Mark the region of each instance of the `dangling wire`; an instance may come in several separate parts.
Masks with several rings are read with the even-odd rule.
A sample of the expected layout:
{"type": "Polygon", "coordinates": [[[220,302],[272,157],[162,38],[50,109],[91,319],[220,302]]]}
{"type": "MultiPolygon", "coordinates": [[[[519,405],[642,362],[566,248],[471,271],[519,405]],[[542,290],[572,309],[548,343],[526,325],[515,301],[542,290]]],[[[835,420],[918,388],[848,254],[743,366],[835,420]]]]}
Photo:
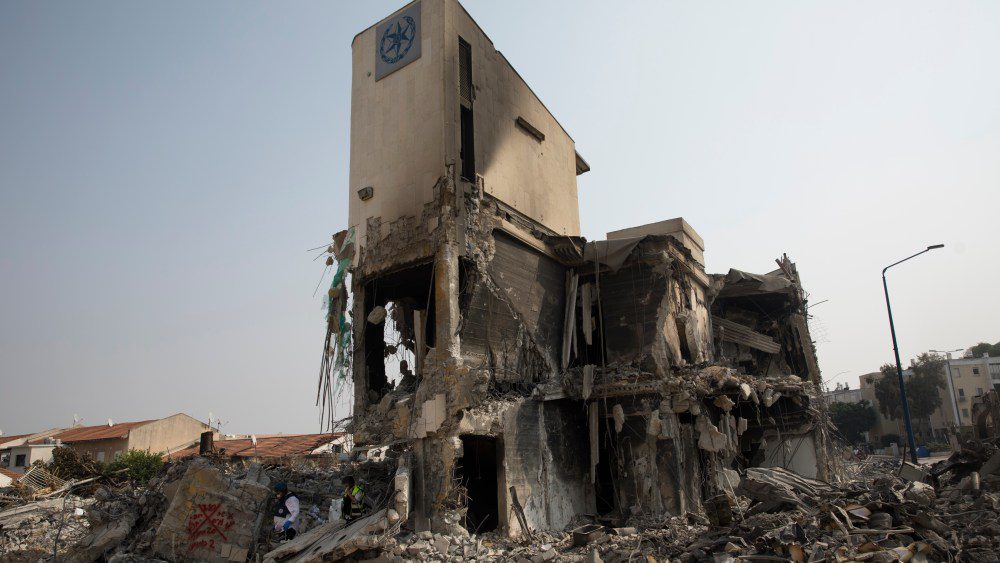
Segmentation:
{"type": "Polygon", "coordinates": [[[320,408],[320,429],[333,431],[335,424],[335,409],[338,390],[342,388],[350,372],[353,355],[351,343],[352,335],[351,326],[346,317],[350,299],[347,282],[349,270],[353,262],[355,233],[353,227],[342,236],[342,242],[336,243],[339,234],[334,236],[335,244],[330,246],[334,255],[327,258],[327,270],[336,263],[336,270],[328,293],[326,310],[327,330],[325,335],[318,383],[316,403],[320,408]]]}

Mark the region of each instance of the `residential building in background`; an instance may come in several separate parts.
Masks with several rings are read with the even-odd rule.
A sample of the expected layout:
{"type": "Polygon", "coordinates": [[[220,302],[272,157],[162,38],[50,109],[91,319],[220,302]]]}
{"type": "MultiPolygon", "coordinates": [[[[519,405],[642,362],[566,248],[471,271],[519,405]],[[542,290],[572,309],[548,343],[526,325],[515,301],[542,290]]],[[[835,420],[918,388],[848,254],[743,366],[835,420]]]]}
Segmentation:
{"type": "Polygon", "coordinates": [[[23,474],[14,472],[6,468],[0,467],[0,488],[12,486],[11,485],[15,482],[19,481],[23,476],[23,474]]]}
{"type": "Polygon", "coordinates": [[[197,442],[203,432],[211,430],[209,426],[185,414],[181,413],[167,417],[136,422],[115,423],[109,420],[109,424],[52,429],[42,432],[0,438],[0,466],[16,473],[24,473],[35,462],[47,463],[52,459],[52,452],[56,447],[65,446],[90,455],[97,461],[109,462],[131,449],[153,452],[171,453],[185,448],[197,442]]]}
{"type": "MultiPolygon", "coordinates": [[[[969,433],[972,428],[972,400],[994,387],[1000,387],[1000,357],[983,356],[974,358],[950,358],[946,364],[945,387],[939,391],[942,400],[941,405],[931,416],[929,421],[913,419],[914,438],[919,442],[947,442],[949,433],[969,433]]],[[[878,422],[870,433],[869,440],[875,444],[886,434],[904,435],[905,429],[902,419],[887,418],[879,410],[873,384],[882,376],[881,372],[872,372],[859,377],[862,398],[869,401],[878,411],[878,422]]],[[[913,374],[908,368],[904,373],[904,382],[913,374]]]]}
{"type": "Polygon", "coordinates": [[[60,433],[54,437],[78,452],[89,454],[98,461],[110,461],[131,449],[144,451],[169,453],[185,448],[198,441],[202,433],[210,430],[209,426],[185,414],[179,413],[165,418],[133,422],[72,428],[60,433]]]}
{"type": "Polygon", "coordinates": [[[936,436],[946,436],[948,429],[957,429],[963,432],[970,432],[973,425],[972,414],[972,403],[974,398],[982,395],[991,388],[1000,384],[1000,357],[983,356],[970,358],[966,357],[954,359],[949,356],[946,371],[946,388],[941,391],[943,399],[942,407],[931,416],[932,428],[936,436]]]}
{"type": "MultiPolygon", "coordinates": [[[[261,459],[306,456],[345,452],[350,451],[350,435],[343,433],[322,433],[320,434],[297,434],[257,435],[245,437],[227,438],[214,441],[214,450],[223,456],[242,459],[261,459]]],[[[178,459],[198,455],[200,451],[200,443],[164,456],[167,459],[178,459]]]]}
{"type": "Polygon", "coordinates": [[[856,389],[850,389],[848,384],[839,385],[833,390],[825,392],[824,395],[828,403],[840,402],[843,403],[859,403],[864,399],[862,390],[860,388],[856,389]]]}
{"type": "Polygon", "coordinates": [[[41,432],[7,437],[0,437],[0,466],[11,471],[23,474],[36,461],[47,462],[51,459],[51,452],[58,444],[57,440],[52,437],[63,429],[56,428],[41,432]]]}

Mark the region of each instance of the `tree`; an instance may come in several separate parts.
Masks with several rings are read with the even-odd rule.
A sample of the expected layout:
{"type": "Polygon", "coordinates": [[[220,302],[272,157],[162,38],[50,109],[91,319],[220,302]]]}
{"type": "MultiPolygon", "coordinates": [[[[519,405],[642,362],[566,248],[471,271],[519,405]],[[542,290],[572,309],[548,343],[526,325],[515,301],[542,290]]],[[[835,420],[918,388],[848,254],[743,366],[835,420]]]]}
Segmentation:
{"type": "Polygon", "coordinates": [[[908,401],[912,417],[929,422],[931,416],[943,403],[940,390],[945,388],[945,367],[947,360],[941,355],[929,353],[921,353],[916,360],[911,360],[910,368],[914,374],[906,381],[908,401]]]}
{"type": "Polygon", "coordinates": [[[105,466],[105,474],[112,474],[124,470],[124,476],[133,481],[145,484],[159,473],[163,465],[162,453],[153,453],[135,449],[131,449],[105,466]]]}
{"type": "Polygon", "coordinates": [[[863,433],[872,429],[877,421],[877,414],[874,408],[866,400],[859,403],[832,402],[830,406],[831,419],[843,436],[852,443],[857,443],[863,441],[863,433]]]}
{"type": "Polygon", "coordinates": [[[889,364],[883,364],[880,369],[881,376],[870,377],[868,383],[873,385],[878,408],[884,417],[892,419],[902,419],[902,410],[899,392],[896,367],[889,364]]]}
{"type": "MultiPolygon", "coordinates": [[[[928,421],[933,412],[941,406],[942,400],[939,390],[945,388],[945,369],[946,359],[942,356],[923,352],[916,360],[912,360],[910,368],[913,374],[905,378],[908,404],[912,418],[928,421]]],[[[899,420],[903,417],[896,368],[890,364],[884,364],[880,369],[881,374],[876,381],[868,380],[873,385],[879,411],[887,418],[899,420]]]]}
{"type": "Polygon", "coordinates": [[[95,461],[89,453],[81,453],[67,446],[62,446],[52,449],[52,459],[47,465],[48,471],[64,480],[75,479],[84,479],[99,475],[101,470],[100,463],[95,461]]]}
{"type": "Polygon", "coordinates": [[[969,348],[968,348],[964,354],[965,358],[974,358],[981,357],[985,354],[987,354],[991,357],[1000,357],[1000,342],[994,344],[990,344],[985,342],[981,342],[969,348]]]}

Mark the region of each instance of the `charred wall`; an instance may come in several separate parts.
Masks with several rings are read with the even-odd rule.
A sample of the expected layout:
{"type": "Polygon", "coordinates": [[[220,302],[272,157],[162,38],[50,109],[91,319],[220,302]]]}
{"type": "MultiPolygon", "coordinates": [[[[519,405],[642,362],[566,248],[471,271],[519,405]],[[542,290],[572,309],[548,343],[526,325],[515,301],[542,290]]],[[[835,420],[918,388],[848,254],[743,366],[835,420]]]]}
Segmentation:
{"type": "Polygon", "coordinates": [[[608,362],[640,365],[650,371],[656,370],[651,357],[653,344],[660,335],[657,308],[667,292],[667,278],[661,273],[656,273],[651,265],[633,262],[624,266],[616,272],[609,272],[601,276],[600,288],[604,330],[604,338],[608,362]]]}
{"type": "Polygon", "coordinates": [[[502,386],[540,382],[545,375],[557,372],[557,354],[562,339],[562,315],[565,304],[564,284],[566,268],[553,259],[500,231],[493,230],[493,255],[484,269],[471,262],[463,263],[462,329],[461,334],[463,355],[475,364],[481,365],[490,371],[495,382],[502,386]]]}
{"type": "MultiPolygon", "coordinates": [[[[554,401],[522,401],[508,411],[504,428],[505,442],[505,471],[508,487],[515,487],[529,524],[534,529],[562,529],[578,514],[594,513],[594,489],[590,481],[586,457],[588,433],[583,404],[577,401],[558,400],[554,401]]],[[[507,526],[514,530],[520,528],[512,513],[507,526]]]]}

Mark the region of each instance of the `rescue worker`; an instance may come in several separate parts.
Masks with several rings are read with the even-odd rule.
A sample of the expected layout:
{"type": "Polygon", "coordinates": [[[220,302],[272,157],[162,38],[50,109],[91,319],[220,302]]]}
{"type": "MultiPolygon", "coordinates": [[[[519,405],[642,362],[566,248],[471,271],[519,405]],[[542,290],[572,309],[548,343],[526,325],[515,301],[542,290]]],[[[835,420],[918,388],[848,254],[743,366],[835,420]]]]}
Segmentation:
{"type": "Polygon", "coordinates": [[[276,502],[273,519],[274,523],[274,531],[285,534],[286,539],[290,540],[295,537],[299,523],[300,503],[298,498],[295,494],[288,491],[287,485],[283,482],[277,482],[274,487],[276,502]]]}
{"type": "Polygon", "coordinates": [[[349,522],[361,516],[363,509],[364,490],[361,486],[357,484],[353,476],[348,475],[343,477],[341,481],[344,487],[342,511],[345,521],[349,522]]]}

